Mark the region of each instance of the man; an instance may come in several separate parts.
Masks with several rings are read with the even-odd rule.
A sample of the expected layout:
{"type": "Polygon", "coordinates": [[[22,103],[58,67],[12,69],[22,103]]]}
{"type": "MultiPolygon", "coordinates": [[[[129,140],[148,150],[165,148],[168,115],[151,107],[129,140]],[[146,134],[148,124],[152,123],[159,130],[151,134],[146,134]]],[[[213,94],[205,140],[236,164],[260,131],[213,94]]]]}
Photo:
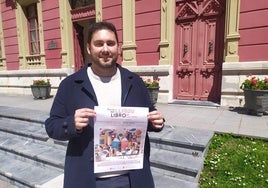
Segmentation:
{"type": "Polygon", "coordinates": [[[147,89],[144,85],[142,79],[137,75],[120,66],[117,62],[119,51],[118,36],[115,28],[113,24],[106,22],[101,22],[90,25],[88,39],[87,50],[92,59],[91,63],[62,81],[56,95],[51,109],[50,116],[45,123],[47,133],[52,138],[60,140],[69,140],[66,155],[64,177],[64,188],[114,188],[118,187],[127,188],[153,188],[154,184],[149,164],[149,156],[150,148],[148,135],[146,134],[144,153],[143,169],[125,171],[113,172],[102,174],[94,174],[94,150],[93,146],[94,134],[94,118],[98,115],[94,110],[94,106],[117,106],[140,107],[148,107],[150,111],[148,115],[148,131],[161,131],[164,125],[164,120],[162,114],[156,110],[150,101],[147,89]]]}

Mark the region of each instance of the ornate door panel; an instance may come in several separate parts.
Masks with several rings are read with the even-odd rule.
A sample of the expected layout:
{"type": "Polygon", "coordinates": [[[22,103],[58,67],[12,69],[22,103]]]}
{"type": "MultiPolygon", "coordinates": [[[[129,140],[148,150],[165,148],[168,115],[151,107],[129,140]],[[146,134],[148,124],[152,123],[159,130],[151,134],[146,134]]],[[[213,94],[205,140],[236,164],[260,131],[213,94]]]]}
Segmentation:
{"type": "Polygon", "coordinates": [[[224,1],[216,0],[182,0],[176,2],[176,15],[175,48],[175,66],[174,95],[176,99],[199,100],[207,100],[217,102],[220,100],[221,84],[221,70],[223,58],[224,18],[224,9],[225,5],[224,1]]]}

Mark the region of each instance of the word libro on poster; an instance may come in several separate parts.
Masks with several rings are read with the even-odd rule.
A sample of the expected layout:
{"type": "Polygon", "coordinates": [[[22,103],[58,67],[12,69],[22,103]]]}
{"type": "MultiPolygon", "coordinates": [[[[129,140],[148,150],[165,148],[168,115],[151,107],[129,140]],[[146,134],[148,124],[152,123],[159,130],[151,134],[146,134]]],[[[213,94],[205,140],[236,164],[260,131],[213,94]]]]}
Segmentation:
{"type": "Polygon", "coordinates": [[[143,168],[143,158],[145,138],[147,129],[147,115],[149,112],[148,108],[138,107],[130,107],[96,106],[95,109],[97,115],[96,115],[94,127],[94,173],[109,172],[123,170],[139,169],[143,168]]]}

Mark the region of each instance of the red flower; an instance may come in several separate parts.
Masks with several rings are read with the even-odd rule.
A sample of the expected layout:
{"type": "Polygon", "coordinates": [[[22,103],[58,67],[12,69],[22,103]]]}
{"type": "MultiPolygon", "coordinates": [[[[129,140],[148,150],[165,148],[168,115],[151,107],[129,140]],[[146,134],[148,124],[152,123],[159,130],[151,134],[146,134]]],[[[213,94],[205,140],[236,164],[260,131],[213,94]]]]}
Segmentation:
{"type": "Polygon", "coordinates": [[[38,86],[50,86],[51,84],[50,83],[50,79],[47,79],[47,81],[43,80],[45,79],[40,79],[38,80],[33,80],[33,84],[31,85],[38,86]]]}
{"type": "Polygon", "coordinates": [[[267,77],[263,79],[257,78],[258,77],[251,75],[253,74],[251,74],[247,75],[248,79],[247,79],[241,84],[240,89],[245,90],[243,89],[258,90],[268,90],[268,77],[267,77]]]}
{"type": "Polygon", "coordinates": [[[144,83],[146,87],[150,88],[159,87],[159,82],[160,78],[159,77],[155,79],[146,78],[148,79],[144,80],[144,83]]]}
{"type": "Polygon", "coordinates": [[[255,85],[257,84],[258,80],[257,81],[256,77],[254,77],[251,79],[251,83],[255,85]]]}

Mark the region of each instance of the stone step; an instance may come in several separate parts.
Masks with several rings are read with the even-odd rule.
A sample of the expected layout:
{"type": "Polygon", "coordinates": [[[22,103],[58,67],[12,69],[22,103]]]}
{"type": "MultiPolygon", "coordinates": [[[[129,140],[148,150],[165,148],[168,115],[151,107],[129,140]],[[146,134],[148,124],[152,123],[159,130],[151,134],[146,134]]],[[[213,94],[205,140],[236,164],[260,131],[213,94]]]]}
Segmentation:
{"type": "Polygon", "coordinates": [[[212,137],[213,137],[214,133],[213,131],[201,130],[182,127],[165,126],[163,130],[160,132],[150,132],[149,134],[151,143],[151,147],[172,151],[183,153],[195,156],[203,157],[205,156],[212,137]]]}
{"type": "Polygon", "coordinates": [[[150,159],[151,163],[151,166],[159,169],[158,172],[159,173],[163,175],[167,175],[173,177],[179,178],[183,178],[184,180],[196,182],[198,181],[200,171],[202,168],[204,159],[201,157],[192,156],[187,154],[171,151],[154,148],[151,148],[151,155],[150,159]]]}
{"type": "Polygon", "coordinates": [[[1,177],[0,175],[0,188],[19,188],[13,184],[15,183],[12,183],[12,181],[8,179],[3,177],[4,176],[1,177]]]}
{"type": "Polygon", "coordinates": [[[42,111],[38,110],[29,109],[21,108],[14,107],[0,106],[0,117],[4,117],[12,119],[16,119],[25,121],[41,123],[43,124],[45,120],[49,117],[49,112],[42,111]]]}
{"type": "Polygon", "coordinates": [[[52,167],[52,166],[41,164],[37,162],[18,155],[7,152],[0,150],[0,174],[3,178],[1,179],[9,179],[9,183],[10,182],[12,181],[13,185],[23,188],[26,187],[39,187],[42,185],[58,176],[59,176],[63,173],[62,169],[52,167]]]}
{"type": "Polygon", "coordinates": [[[26,121],[17,119],[2,117],[0,117],[0,131],[5,132],[6,132],[18,135],[25,137],[36,139],[36,140],[47,141],[49,138],[45,130],[44,125],[43,123],[39,122],[26,121]]]}
{"type": "Polygon", "coordinates": [[[19,119],[3,118],[0,118],[0,178],[7,184],[1,183],[4,187],[12,187],[12,185],[18,187],[37,187],[54,179],[54,178],[63,174],[64,162],[66,149],[66,145],[60,143],[60,144],[49,138],[46,133],[43,124],[38,122],[18,120],[19,119]]]}
{"type": "Polygon", "coordinates": [[[157,172],[152,169],[152,171],[154,179],[155,184],[155,188],[198,188],[198,183],[187,181],[173,177],[167,176],[157,172]]]}
{"type": "Polygon", "coordinates": [[[156,175],[154,174],[162,175],[160,176],[170,177],[170,178],[179,180],[191,183],[197,183],[198,181],[198,179],[192,176],[190,176],[186,174],[176,172],[163,169],[157,167],[151,166],[151,170],[154,177],[156,175]]]}
{"type": "MultiPolygon", "coordinates": [[[[30,138],[20,136],[11,134],[11,133],[0,132],[0,150],[11,153],[16,154],[14,155],[20,156],[36,161],[36,162],[49,165],[63,169],[64,168],[64,164],[65,152],[66,150],[64,146],[46,142],[41,142],[37,140],[30,138]]],[[[1,120],[0,123],[1,125],[1,120]]]]}
{"type": "Polygon", "coordinates": [[[165,128],[159,133],[150,132],[149,134],[151,143],[151,164],[153,172],[161,175],[171,177],[179,180],[183,180],[187,182],[192,182],[197,183],[201,172],[203,167],[203,163],[211,140],[214,134],[214,131],[209,131],[199,130],[182,127],[165,126],[165,128]]]}

